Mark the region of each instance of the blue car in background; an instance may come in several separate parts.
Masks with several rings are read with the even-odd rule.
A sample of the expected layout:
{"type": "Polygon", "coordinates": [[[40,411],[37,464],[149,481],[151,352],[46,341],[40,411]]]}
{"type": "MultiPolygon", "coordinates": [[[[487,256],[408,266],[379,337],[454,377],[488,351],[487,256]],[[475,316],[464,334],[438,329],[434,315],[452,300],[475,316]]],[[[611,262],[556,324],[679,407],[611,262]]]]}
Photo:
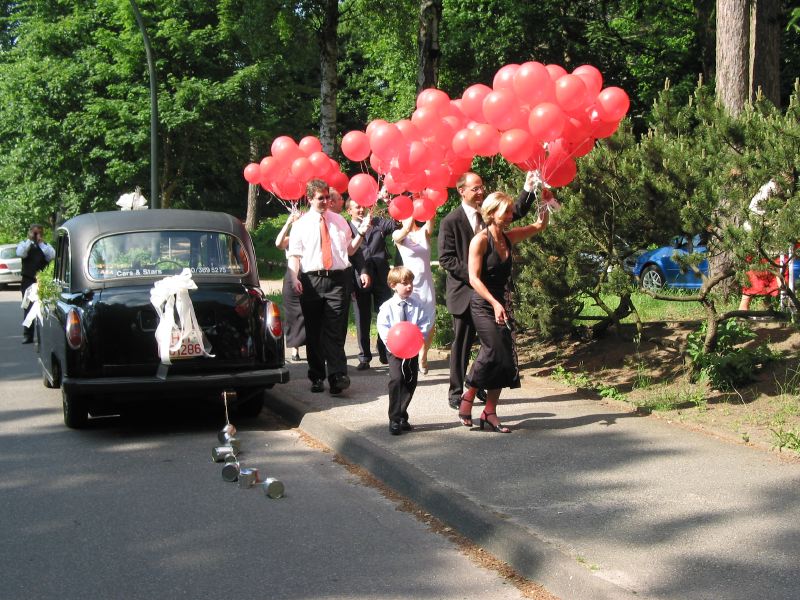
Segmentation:
{"type": "MultiPolygon", "coordinates": [[[[676,236],[671,245],[647,251],[639,256],[633,268],[633,274],[638,280],[642,288],[655,291],[666,287],[681,289],[699,289],[702,284],[701,278],[690,269],[682,269],[680,265],[673,260],[673,255],[678,254],[703,253],[707,252],[705,241],[701,235],[696,235],[691,238],[687,236],[676,236]]],[[[698,267],[704,275],[708,273],[708,261],[704,258],[698,267]]]]}

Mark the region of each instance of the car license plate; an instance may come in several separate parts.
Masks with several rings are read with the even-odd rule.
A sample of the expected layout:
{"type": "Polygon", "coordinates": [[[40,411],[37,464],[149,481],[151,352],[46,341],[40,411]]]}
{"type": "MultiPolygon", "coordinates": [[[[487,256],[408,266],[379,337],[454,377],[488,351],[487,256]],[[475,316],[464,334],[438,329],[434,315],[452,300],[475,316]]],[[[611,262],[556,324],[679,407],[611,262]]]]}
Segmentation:
{"type": "MultiPolygon", "coordinates": [[[[198,357],[204,354],[202,345],[198,339],[196,334],[192,334],[184,340],[178,348],[174,350],[170,349],[169,354],[171,360],[178,360],[198,357]]],[[[171,349],[179,341],[179,332],[173,330],[170,345],[171,349]]]]}

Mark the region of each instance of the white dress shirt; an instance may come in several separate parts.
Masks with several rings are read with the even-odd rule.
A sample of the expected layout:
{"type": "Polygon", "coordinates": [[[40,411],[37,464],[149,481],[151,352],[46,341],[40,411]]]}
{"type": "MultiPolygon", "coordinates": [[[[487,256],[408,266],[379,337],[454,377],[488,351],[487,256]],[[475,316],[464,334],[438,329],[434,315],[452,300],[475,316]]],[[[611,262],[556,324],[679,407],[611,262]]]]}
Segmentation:
{"type": "MultiPolygon", "coordinates": [[[[25,258],[33,245],[33,241],[30,239],[25,239],[19,243],[16,249],[16,255],[21,258],[25,258]]],[[[55,249],[44,241],[40,241],[38,245],[42,251],[47,261],[50,262],[55,256],[55,249]]]]}
{"type": "Polygon", "coordinates": [[[464,202],[462,202],[462,206],[472,226],[474,234],[483,229],[483,219],[481,214],[479,210],[477,210],[464,202]]]}
{"type": "Polygon", "coordinates": [[[394,294],[391,298],[383,303],[379,309],[376,323],[379,336],[386,344],[389,331],[394,324],[405,320],[418,326],[426,340],[431,327],[431,317],[417,298],[412,295],[405,299],[400,298],[398,294],[394,294]],[[406,318],[404,319],[404,308],[406,318]]]}
{"type": "MultiPolygon", "coordinates": [[[[309,211],[294,223],[286,256],[300,256],[301,272],[324,270],[320,240],[320,220],[323,215],[316,211],[309,211]]],[[[327,210],[324,215],[327,222],[331,245],[333,264],[331,270],[344,270],[350,266],[348,251],[348,247],[353,236],[347,221],[340,215],[327,210]]]]}

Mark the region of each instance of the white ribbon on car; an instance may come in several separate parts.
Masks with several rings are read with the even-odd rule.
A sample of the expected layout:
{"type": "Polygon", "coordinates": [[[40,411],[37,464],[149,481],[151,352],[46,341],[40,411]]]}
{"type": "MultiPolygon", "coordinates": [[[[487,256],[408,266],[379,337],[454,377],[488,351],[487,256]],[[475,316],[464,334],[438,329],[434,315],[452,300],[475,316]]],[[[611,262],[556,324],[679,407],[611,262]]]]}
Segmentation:
{"type": "Polygon", "coordinates": [[[204,356],[215,357],[209,353],[210,348],[206,348],[206,339],[197,321],[196,315],[189,294],[189,290],[197,289],[197,284],[193,281],[190,269],[184,268],[181,274],[167,277],[156,282],[150,292],[150,299],[159,317],[159,323],[156,329],[155,334],[161,360],[163,364],[171,364],[170,351],[178,350],[183,342],[188,339],[200,344],[204,356]],[[177,341],[171,346],[173,332],[177,333],[177,341]]]}
{"type": "Polygon", "coordinates": [[[33,283],[26,289],[22,299],[21,308],[26,309],[30,306],[31,308],[27,313],[22,325],[27,328],[33,324],[34,320],[38,318],[39,322],[43,324],[43,316],[41,310],[41,302],[38,293],[38,283],[33,283]]]}

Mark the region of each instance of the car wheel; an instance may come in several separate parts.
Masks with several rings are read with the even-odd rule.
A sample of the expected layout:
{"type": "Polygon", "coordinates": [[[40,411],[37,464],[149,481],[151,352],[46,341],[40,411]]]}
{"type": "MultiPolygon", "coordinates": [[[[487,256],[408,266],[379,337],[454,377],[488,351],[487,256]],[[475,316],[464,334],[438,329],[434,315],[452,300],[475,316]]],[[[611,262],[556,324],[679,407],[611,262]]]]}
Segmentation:
{"type": "Polygon", "coordinates": [[[64,422],[67,427],[74,429],[80,429],[85,427],[88,422],[88,408],[85,396],[68,392],[62,388],[62,401],[64,422]]]}
{"type": "Polygon", "coordinates": [[[649,265],[641,272],[640,279],[641,287],[646,290],[657,291],[662,289],[665,284],[665,279],[663,274],[657,266],[653,265],[649,265]]]}
{"type": "Polygon", "coordinates": [[[245,418],[255,418],[261,413],[264,403],[264,390],[259,388],[260,389],[248,390],[239,390],[238,394],[247,398],[237,406],[236,411],[239,415],[245,418]]]}

